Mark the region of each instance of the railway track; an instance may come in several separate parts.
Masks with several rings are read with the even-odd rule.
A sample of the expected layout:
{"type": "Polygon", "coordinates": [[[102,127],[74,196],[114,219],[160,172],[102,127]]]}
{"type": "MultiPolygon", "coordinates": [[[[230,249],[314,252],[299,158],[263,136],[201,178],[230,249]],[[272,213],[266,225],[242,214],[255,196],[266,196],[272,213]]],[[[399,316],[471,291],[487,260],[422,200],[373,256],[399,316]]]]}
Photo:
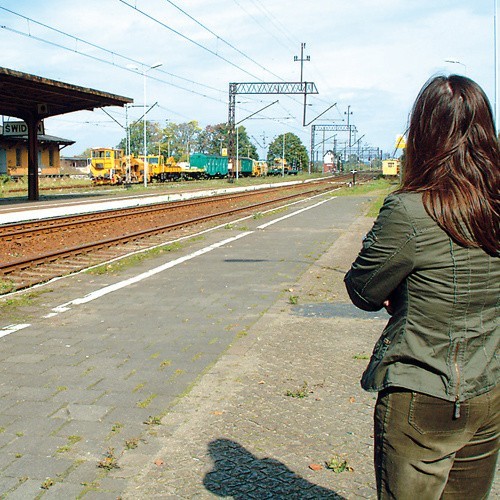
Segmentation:
{"type": "Polygon", "coordinates": [[[115,259],[127,254],[157,246],[165,243],[165,233],[187,235],[192,228],[215,223],[219,224],[229,217],[239,213],[252,213],[273,205],[279,205],[297,198],[309,196],[332,189],[350,178],[347,174],[322,182],[247,192],[243,193],[202,198],[187,201],[166,203],[31,222],[0,226],[0,253],[4,256],[0,265],[0,293],[15,291],[115,259]]]}

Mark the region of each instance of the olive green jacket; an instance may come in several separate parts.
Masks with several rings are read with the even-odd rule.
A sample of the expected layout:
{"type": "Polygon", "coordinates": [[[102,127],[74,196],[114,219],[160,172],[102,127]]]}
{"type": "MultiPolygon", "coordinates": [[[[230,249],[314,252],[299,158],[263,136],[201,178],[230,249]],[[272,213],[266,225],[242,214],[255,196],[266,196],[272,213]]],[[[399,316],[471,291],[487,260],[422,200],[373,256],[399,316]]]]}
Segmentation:
{"type": "Polygon", "coordinates": [[[458,410],[460,402],[493,389],[498,381],[500,370],[498,355],[500,332],[498,324],[500,272],[500,258],[490,256],[479,248],[465,248],[453,242],[426,212],[419,192],[388,195],[373,227],[364,239],[362,249],[345,278],[346,287],[353,303],[359,308],[370,311],[382,309],[384,300],[389,299],[394,310],[390,319],[375,347],[369,364],[362,378],[363,389],[377,391],[390,387],[402,387],[436,397],[456,402],[458,410]]]}

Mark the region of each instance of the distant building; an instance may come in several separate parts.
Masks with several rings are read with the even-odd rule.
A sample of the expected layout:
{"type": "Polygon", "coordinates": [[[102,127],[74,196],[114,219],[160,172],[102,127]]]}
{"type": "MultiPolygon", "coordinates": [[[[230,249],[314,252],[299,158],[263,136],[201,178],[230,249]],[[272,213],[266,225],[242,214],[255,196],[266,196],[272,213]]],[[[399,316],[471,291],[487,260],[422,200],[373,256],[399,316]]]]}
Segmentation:
{"type": "Polygon", "coordinates": [[[75,174],[90,174],[90,167],[89,158],[82,156],[76,157],[61,157],[60,159],[61,173],[70,175],[75,174]]]}
{"type": "Polygon", "coordinates": [[[336,170],[336,156],[334,152],[328,149],[323,157],[323,173],[328,173],[335,172],[336,170]]]}
{"type": "MultiPolygon", "coordinates": [[[[16,177],[21,176],[27,176],[28,168],[28,139],[27,135],[4,135],[3,130],[3,126],[0,126],[0,175],[7,175],[16,177]]],[[[61,175],[60,154],[60,150],[67,146],[74,144],[74,141],[44,134],[38,134],[38,158],[39,174],[43,176],[61,175]]]]}

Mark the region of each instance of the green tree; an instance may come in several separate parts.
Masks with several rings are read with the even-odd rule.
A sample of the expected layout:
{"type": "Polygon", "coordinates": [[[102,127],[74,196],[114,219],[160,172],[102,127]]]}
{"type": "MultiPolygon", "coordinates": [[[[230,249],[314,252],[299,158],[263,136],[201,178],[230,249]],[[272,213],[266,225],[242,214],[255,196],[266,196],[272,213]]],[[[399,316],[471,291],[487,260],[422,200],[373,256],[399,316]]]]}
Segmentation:
{"type": "MultiPolygon", "coordinates": [[[[144,121],[139,121],[129,125],[130,135],[130,152],[136,156],[143,154],[144,144],[144,121]]],[[[161,136],[161,130],[159,126],[156,122],[146,121],[146,132],[147,154],[155,154],[158,150],[158,146],[161,136]]],[[[120,141],[117,147],[121,149],[126,153],[126,137],[120,141]]]]}
{"type": "MultiPolygon", "coordinates": [[[[227,122],[215,125],[209,125],[199,134],[197,146],[198,146],[198,152],[202,152],[208,154],[220,155],[222,149],[228,147],[228,136],[229,136],[227,122]]],[[[236,149],[236,142],[238,142],[238,155],[241,157],[248,157],[258,159],[257,147],[251,142],[244,126],[239,126],[237,129],[237,139],[235,133],[234,144],[236,149]]]]}
{"type": "Polygon", "coordinates": [[[299,137],[292,133],[285,133],[287,134],[282,134],[275,138],[273,142],[270,143],[267,156],[267,161],[270,166],[274,165],[274,159],[283,157],[283,141],[284,143],[284,155],[287,163],[290,167],[294,167],[300,170],[305,170],[308,165],[309,159],[306,148],[302,143],[299,137]]]}
{"type": "Polygon", "coordinates": [[[227,148],[228,138],[227,140],[228,133],[226,124],[219,124],[215,125],[207,125],[204,130],[199,133],[197,144],[197,152],[214,155],[221,155],[222,149],[227,148]]]}
{"type": "Polygon", "coordinates": [[[89,158],[91,157],[91,148],[89,147],[90,148],[86,148],[83,152],[78,155],[77,156],[89,158]]]}
{"type": "Polygon", "coordinates": [[[197,121],[194,120],[189,122],[178,124],[170,121],[165,128],[161,132],[160,145],[162,154],[167,155],[170,150],[170,156],[174,157],[176,161],[187,161],[189,154],[195,150],[198,142],[198,137],[201,130],[197,121]]]}

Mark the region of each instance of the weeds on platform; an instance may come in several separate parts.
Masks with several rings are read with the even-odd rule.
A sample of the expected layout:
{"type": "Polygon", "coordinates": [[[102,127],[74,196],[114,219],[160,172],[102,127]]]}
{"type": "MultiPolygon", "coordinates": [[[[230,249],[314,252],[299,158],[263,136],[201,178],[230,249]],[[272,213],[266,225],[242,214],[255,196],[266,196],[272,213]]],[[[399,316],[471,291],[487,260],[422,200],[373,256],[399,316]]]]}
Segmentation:
{"type": "Polygon", "coordinates": [[[157,396],[157,394],[150,394],[145,400],[137,402],[136,405],[137,407],[142,408],[147,408],[157,396]]]}
{"type": "Polygon", "coordinates": [[[337,455],[334,455],[330,460],[325,463],[326,467],[336,473],[340,473],[348,471],[349,472],[353,471],[353,468],[348,464],[347,460],[342,460],[342,458],[337,455]]]}
{"type": "Polygon", "coordinates": [[[371,357],[366,354],[355,354],[353,357],[353,359],[358,360],[366,360],[371,359],[369,358],[371,357]]]}
{"type": "Polygon", "coordinates": [[[183,247],[179,242],[175,242],[175,243],[164,245],[142,252],[127,256],[111,262],[93,267],[86,271],[87,274],[98,275],[117,273],[139,264],[147,259],[156,257],[168,252],[177,251],[183,247]]]}
{"type": "Polygon", "coordinates": [[[46,293],[52,292],[52,289],[46,289],[42,290],[38,290],[20,294],[15,296],[11,298],[8,298],[0,302],[0,309],[9,307],[10,309],[15,308],[19,308],[33,305],[34,301],[41,296],[46,293]]]}
{"type": "Polygon", "coordinates": [[[109,448],[104,454],[104,458],[100,461],[98,462],[97,467],[102,468],[108,470],[108,471],[119,467],[117,462],[117,458],[114,453],[114,448],[109,448]]]}
{"type": "Polygon", "coordinates": [[[56,449],[57,453],[65,453],[70,451],[75,444],[82,440],[82,437],[77,435],[72,435],[67,437],[67,444],[60,447],[56,449]]]}
{"type": "Polygon", "coordinates": [[[46,478],[46,480],[42,482],[41,486],[39,487],[42,489],[48,490],[50,487],[54,485],[54,480],[50,478],[46,478]]]}
{"type": "Polygon", "coordinates": [[[292,397],[295,398],[304,398],[308,396],[309,392],[308,385],[306,381],[305,380],[303,384],[301,387],[294,391],[288,390],[286,392],[286,396],[292,397]]]}
{"type": "Polygon", "coordinates": [[[143,422],[144,424],[149,425],[161,425],[161,418],[157,416],[149,416],[147,420],[143,422]]]}
{"type": "Polygon", "coordinates": [[[125,440],[125,448],[128,450],[138,448],[139,438],[130,438],[132,439],[125,440]]]}
{"type": "Polygon", "coordinates": [[[6,294],[15,290],[15,285],[11,280],[5,279],[0,279],[0,295],[5,294],[6,294]]]}

